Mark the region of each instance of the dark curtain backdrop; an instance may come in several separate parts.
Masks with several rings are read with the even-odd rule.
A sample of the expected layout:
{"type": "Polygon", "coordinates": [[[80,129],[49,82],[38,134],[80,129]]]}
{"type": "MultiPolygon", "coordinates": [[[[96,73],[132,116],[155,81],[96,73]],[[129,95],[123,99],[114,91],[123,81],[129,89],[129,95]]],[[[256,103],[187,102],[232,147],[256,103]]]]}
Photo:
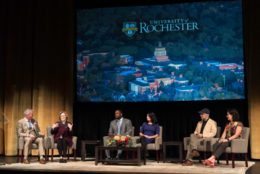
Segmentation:
{"type": "Polygon", "coordinates": [[[1,111],[1,118],[0,133],[0,146],[1,154],[10,155],[15,155],[17,142],[16,139],[16,131],[17,121],[23,117],[23,111],[27,108],[34,108],[35,117],[39,122],[42,132],[46,134],[46,126],[55,122],[58,118],[58,112],[62,110],[66,110],[72,120],[73,84],[73,13],[73,1],[67,0],[25,0],[21,1],[13,0],[0,0],[1,26],[1,36],[0,40],[1,46],[1,65],[0,69],[1,73],[1,89],[1,111]]]}
{"type": "MultiPolygon", "coordinates": [[[[260,28],[258,20],[260,15],[259,6],[259,1],[254,0],[245,2],[245,53],[247,70],[248,90],[248,100],[234,101],[202,102],[152,103],[113,103],[91,104],[77,103],[73,101],[73,87],[74,47],[73,43],[74,39],[74,0],[25,0],[21,1],[13,0],[0,0],[0,37],[0,154],[11,155],[15,155],[16,151],[16,135],[15,130],[17,121],[21,118],[23,111],[28,107],[35,109],[35,116],[39,121],[42,131],[45,132],[45,127],[57,120],[57,113],[61,110],[67,110],[71,120],[73,114],[74,132],[80,139],[99,139],[106,134],[110,122],[113,118],[114,110],[118,108],[124,110],[124,115],[132,120],[137,135],[140,124],[145,121],[146,113],[152,111],[157,114],[159,122],[164,128],[163,136],[164,140],[176,140],[180,141],[184,136],[188,136],[194,130],[196,122],[199,120],[197,111],[204,107],[210,108],[212,112],[212,117],[223,127],[226,122],[225,114],[228,107],[235,107],[240,111],[241,117],[246,126],[250,125],[251,129],[251,158],[260,159],[260,116],[260,82],[259,35],[260,28]]],[[[96,3],[103,3],[98,0],[96,3]]]]}

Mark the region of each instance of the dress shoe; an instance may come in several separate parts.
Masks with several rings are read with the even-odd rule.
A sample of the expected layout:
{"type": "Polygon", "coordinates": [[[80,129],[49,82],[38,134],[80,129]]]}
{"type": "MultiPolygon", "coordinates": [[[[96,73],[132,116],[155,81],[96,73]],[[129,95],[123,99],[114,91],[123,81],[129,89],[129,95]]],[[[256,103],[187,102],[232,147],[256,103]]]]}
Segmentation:
{"type": "Polygon", "coordinates": [[[110,157],[107,157],[104,159],[108,161],[113,159],[110,157]]]}
{"type": "Polygon", "coordinates": [[[215,160],[210,160],[206,159],[208,160],[203,160],[202,162],[205,166],[214,167],[215,167],[215,160]]]}
{"type": "Polygon", "coordinates": [[[60,159],[59,162],[62,163],[67,163],[67,160],[65,159],[60,159]]]}
{"type": "Polygon", "coordinates": [[[121,158],[118,154],[115,158],[115,160],[120,160],[121,158]]]}
{"type": "Polygon", "coordinates": [[[196,150],[192,150],[191,154],[193,158],[194,157],[199,157],[200,155],[200,153],[196,150]]]}
{"type": "Polygon", "coordinates": [[[28,159],[24,159],[23,162],[25,164],[30,164],[30,161],[28,159]]]}
{"type": "Polygon", "coordinates": [[[46,164],[46,161],[44,159],[40,159],[39,162],[41,164],[46,164]]]}
{"type": "Polygon", "coordinates": [[[193,164],[194,163],[190,160],[186,160],[181,164],[184,166],[192,166],[193,164]]]}

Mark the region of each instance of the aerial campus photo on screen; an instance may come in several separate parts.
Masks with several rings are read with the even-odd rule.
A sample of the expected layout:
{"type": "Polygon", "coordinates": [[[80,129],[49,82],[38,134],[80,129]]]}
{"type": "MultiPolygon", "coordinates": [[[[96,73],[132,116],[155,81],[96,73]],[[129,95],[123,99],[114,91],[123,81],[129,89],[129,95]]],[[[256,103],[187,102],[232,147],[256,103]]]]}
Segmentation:
{"type": "Polygon", "coordinates": [[[138,102],[161,101],[183,101],[216,100],[245,99],[243,39],[243,27],[241,1],[203,2],[159,5],[85,9],[78,9],[77,15],[76,64],[77,68],[76,75],[77,100],[81,102],[138,102]]]}

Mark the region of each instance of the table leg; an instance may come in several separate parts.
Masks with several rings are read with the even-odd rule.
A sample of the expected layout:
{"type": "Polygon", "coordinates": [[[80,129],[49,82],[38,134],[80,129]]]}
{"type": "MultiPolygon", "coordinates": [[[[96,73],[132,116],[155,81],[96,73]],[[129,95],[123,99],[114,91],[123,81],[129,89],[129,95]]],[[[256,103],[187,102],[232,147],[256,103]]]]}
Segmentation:
{"type": "Polygon", "coordinates": [[[102,164],[104,164],[103,157],[103,150],[105,149],[99,149],[99,159],[102,160],[102,164]]]}
{"type": "Polygon", "coordinates": [[[95,165],[98,165],[99,157],[99,151],[98,147],[95,147],[95,165]]]}
{"type": "Polygon", "coordinates": [[[45,161],[48,161],[50,159],[48,158],[49,154],[48,153],[49,149],[45,149],[45,161]]]}
{"type": "Polygon", "coordinates": [[[139,146],[137,149],[137,158],[138,164],[140,167],[141,163],[141,148],[139,146]]]}
{"type": "Polygon", "coordinates": [[[182,144],[180,144],[179,147],[179,159],[181,163],[183,159],[183,151],[182,144]]]}
{"type": "Polygon", "coordinates": [[[85,144],[83,141],[81,144],[81,160],[84,161],[86,156],[86,149],[85,144]]]}
{"type": "Polygon", "coordinates": [[[165,163],[166,157],[166,146],[167,145],[163,144],[163,163],[165,163]]]}
{"type": "Polygon", "coordinates": [[[145,147],[141,147],[140,149],[141,153],[141,158],[143,158],[143,162],[145,166],[146,164],[146,148],[145,147]]]}

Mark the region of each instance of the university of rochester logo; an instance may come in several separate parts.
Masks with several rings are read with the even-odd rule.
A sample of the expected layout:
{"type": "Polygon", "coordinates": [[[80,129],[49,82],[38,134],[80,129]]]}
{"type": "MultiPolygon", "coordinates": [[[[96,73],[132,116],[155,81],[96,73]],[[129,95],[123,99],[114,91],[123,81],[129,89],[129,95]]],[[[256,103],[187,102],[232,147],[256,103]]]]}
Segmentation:
{"type": "Polygon", "coordinates": [[[122,32],[123,32],[127,35],[125,36],[131,37],[134,35],[138,32],[140,34],[165,32],[169,32],[188,31],[194,31],[199,30],[199,26],[197,22],[197,21],[190,20],[189,18],[177,18],[175,19],[164,19],[156,20],[142,21],[138,23],[134,22],[124,22],[122,32]]]}
{"type": "Polygon", "coordinates": [[[125,22],[123,23],[123,27],[122,31],[129,37],[131,37],[138,31],[137,24],[136,22],[125,22]]]}

